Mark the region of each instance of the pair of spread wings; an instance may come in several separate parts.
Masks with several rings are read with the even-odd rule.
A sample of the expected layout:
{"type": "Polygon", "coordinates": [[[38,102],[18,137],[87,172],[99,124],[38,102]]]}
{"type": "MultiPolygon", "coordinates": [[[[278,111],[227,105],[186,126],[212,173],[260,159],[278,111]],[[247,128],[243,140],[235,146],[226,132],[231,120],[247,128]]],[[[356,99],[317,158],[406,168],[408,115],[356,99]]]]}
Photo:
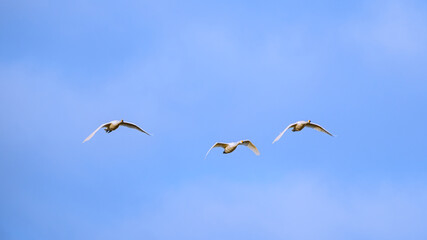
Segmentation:
{"type": "MultiPolygon", "coordinates": [[[[332,134],[322,127],[320,125],[313,123],[309,122],[311,123],[308,123],[304,126],[312,128],[318,131],[323,132],[331,136],[333,136],[332,134]]],[[[274,143],[279,140],[282,136],[288,129],[296,126],[297,124],[298,123],[295,123],[291,124],[282,131],[276,138],[273,142],[274,143]]]]}
{"type": "MultiPolygon", "coordinates": [[[[122,126],[124,126],[138,130],[146,134],[151,136],[150,134],[139,127],[136,124],[128,122],[123,122],[119,124],[122,126]]],[[[108,123],[103,124],[100,126],[84,140],[83,143],[89,140],[94,136],[97,131],[104,127],[108,127],[112,122],[108,122],[108,123]]]]}
{"type": "MultiPolygon", "coordinates": [[[[256,155],[260,155],[259,151],[258,150],[254,144],[250,141],[249,140],[245,140],[241,142],[243,143],[239,143],[238,145],[242,144],[242,145],[246,146],[253,151],[256,155]]],[[[210,148],[205,157],[206,158],[209,153],[213,148],[218,147],[226,148],[229,144],[227,143],[223,143],[217,142],[210,148]]]]}

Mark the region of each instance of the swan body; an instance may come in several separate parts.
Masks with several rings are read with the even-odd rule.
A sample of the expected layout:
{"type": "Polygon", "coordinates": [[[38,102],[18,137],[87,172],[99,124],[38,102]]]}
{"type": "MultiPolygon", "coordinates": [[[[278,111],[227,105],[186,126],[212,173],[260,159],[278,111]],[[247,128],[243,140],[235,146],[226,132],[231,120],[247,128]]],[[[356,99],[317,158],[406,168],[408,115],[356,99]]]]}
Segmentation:
{"type": "Polygon", "coordinates": [[[138,130],[150,136],[151,136],[150,134],[139,127],[135,124],[128,122],[123,121],[125,120],[118,121],[120,120],[114,120],[107,123],[105,123],[100,126],[86,138],[83,142],[83,143],[89,140],[94,136],[97,131],[104,127],[106,132],[109,133],[115,130],[121,126],[121,125],[138,130]]]}
{"type": "Polygon", "coordinates": [[[307,120],[309,121],[300,121],[293,123],[288,126],[277,136],[273,142],[273,144],[280,139],[285,132],[291,127],[293,132],[300,131],[306,127],[309,127],[315,129],[315,130],[323,132],[331,136],[333,136],[332,134],[325,129],[319,125],[311,122],[311,120],[307,120]]]}
{"type": "Polygon", "coordinates": [[[216,147],[220,147],[224,148],[223,154],[227,154],[233,152],[239,145],[243,145],[248,147],[249,148],[257,155],[259,155],[260,154],[258,150],[254,144],[251,141],[247,140],[240,140],[242,141],[228,143],[224,143],[218,142],[216,143],[210,148],[205,157],[205,160],[211,150],[216,147]]]}

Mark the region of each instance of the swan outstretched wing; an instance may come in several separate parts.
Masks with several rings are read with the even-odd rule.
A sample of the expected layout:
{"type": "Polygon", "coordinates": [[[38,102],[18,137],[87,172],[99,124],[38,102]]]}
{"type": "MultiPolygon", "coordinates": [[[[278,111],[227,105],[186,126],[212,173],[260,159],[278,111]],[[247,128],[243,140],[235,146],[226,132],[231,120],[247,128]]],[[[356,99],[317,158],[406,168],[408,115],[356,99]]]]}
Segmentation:
{"type": "Polygon", "coordinates": [[[228,144],[226,143],[222,143],[218,142],[216,143],[210,148],[205,157],[205,160],[207,156],[212,149],[216,147],[220,147],[224,148],[228,146],[228,144]]]}
{"type": "Polygon", "coordinates": [[[136,125],[136,124],[128,122],[123,122],[119,125],[121,125],[131,128],[136,129],[150,136],[152,136],[147,132],[145,131],[136,125]]]}
{"type": "Polygon", "coordinates": [[[311,122],[306,125],[306,126],[314,129],[318,131],[324,132],[325,133],[331,136],[333,136],[332,134],[322,127],[320,125],[313,123],[312,124],[311,122]]]}
{"type": "Polygon", "coordinates": [[[85,139],[82,143],[83,143],[89,140],[94,136],[97,131],[103,127],[107,127],[110,123],[110,122],[106,123],[105,123],[100,126],[85,139]]]}
{"type": "Polygon", "coordinates": [[[285,132],[290,128],[295,126],[296,124],[297,123],[292,123],[294,124],[291,124],[284,129],[275,139],[272,144],[273,144],[280,139],[285,132]]]}
{"type": "Polygon", "coordinates": [[[242,143],[242,145],[246,146],[253,151],[256,155],[260,155],[260,153],[256,147],[252,142],[248,140],[244,140],[242,143]]]}

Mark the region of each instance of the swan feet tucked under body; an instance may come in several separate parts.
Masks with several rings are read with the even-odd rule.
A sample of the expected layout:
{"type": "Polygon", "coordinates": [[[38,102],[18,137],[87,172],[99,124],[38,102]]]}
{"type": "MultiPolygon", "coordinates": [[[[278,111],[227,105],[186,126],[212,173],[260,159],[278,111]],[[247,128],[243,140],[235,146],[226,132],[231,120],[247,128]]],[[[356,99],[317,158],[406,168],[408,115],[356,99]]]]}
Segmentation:
{"type": "Polygon", "coordinates": [[[333,136],[332,134],[325,129],[319,125],[311,122],[311,120],[307,120],[309,121],[299,121],[295,123],[293,123],[286,127],[276,138],[273,142],[274,143],[279,140],[286,131],[291,127],[293,132],[300,131],[305,127],[309,127],[315,129],[315,130],[323,132],[331,136],[333,136]]]}
{"type": "Polygon", "coordinates": [[[125,120],[118,121],[120,120],[113,120],[113,121],[103,124],[100,126],[83,141],[83,143],[91,139],[95,134],[98,130],[104,127],[106,132],[106,133],[110,133],[115,130],[120,126],[124,126],[138,130],[148,135],[150,135],[150,134],[139,127],[135,124],[128,122],[123,121],[125,120]]]}
{"type": "Polygon", "coordinates": [[[228,143],[224,143],[218,142],[216,143],[210,148],[205,157],[205,160],[211,150],[216,147],[220,147],[224,148],[223,154],[227,154],[232,152],[238,147],[236,146],[242,145],[246,146],[252,150],[256,155],[258,155],[260,154],[258,150],[254,144],[251,141],[247,140],[240,140],[242,141],[228,143]]]}

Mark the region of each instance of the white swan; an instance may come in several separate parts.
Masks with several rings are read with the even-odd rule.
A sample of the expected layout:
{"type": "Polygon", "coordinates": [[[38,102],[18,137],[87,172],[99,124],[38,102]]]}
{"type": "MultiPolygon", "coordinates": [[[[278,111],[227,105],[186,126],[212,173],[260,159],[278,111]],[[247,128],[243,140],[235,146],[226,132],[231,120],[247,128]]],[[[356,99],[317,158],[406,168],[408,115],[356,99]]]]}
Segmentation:
{"type": "Polygon", "coordinates": [[[273,144],[280,139],[285,132],[290,128],[293,128],[292,131],[300,131],[305,127],[309,127],[315,129],[315,130],[323,132],[331,136],[333,136],[332,134],[319,125],[311,122],[311,120],[307,120],[309,121],[299,121],[295,123],[291,124],[287,127],[286,126],[285,130],[280,133],[273,142],[273,144]]]}
{"type": "Polygon", "coordinates": [[[205,157],[205,160],[211,150],[216,147],[220,147],[224,148],[223,154],[227,154],[233,152],[237,147],[237,146],[242,144],[243,145],[248,147],[257,155],[259,155],[260,154],[258,150],[254,144],[251,141],[247,140],[240,140],[242,141],[227,143],[222,143],[218,142],[216,143],[210,148],[205,157]]]}
{"type": "Polygon", "coordinates": [[[120,120],[113,120],[113,121],[103,124],[100,126],[83,141],[83,143],[91,139],[98,130],[104,127],[106,128],[104,130],[108,133],[109,133],[115,130],[121,125],[131,128],[136,129],[151,136],[150,134],[134,124],[129,122],[125,122],[124,120],[118,121],[120,120]]]}

